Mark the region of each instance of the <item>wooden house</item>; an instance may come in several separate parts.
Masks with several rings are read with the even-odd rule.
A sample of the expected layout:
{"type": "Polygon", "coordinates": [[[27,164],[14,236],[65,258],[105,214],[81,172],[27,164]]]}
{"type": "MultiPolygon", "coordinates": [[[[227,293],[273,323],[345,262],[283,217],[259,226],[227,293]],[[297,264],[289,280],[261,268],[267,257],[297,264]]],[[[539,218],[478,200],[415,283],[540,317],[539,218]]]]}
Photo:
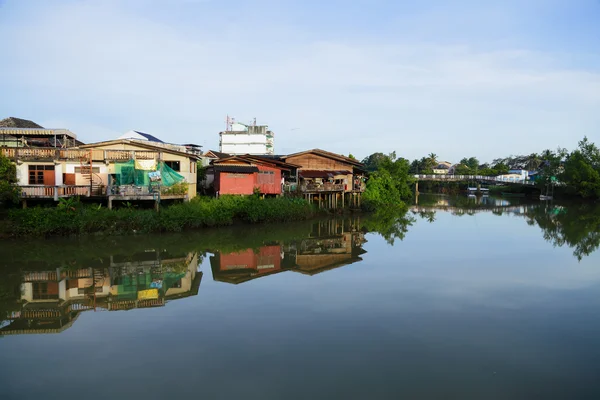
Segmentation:
{"type": "Polygon", "coordinates": [[[282,161],[298,165],[297,172],[299,189],[309,201],[317,203],[321,206],[328,208],[335,208],[346,205],[360,206],[360,197],[365,188],[364,177],[365,169],[363,164],[352,158],[319,149],[314,149],[281,157],[282,161]]]}
{"type": "Polygon", "coordinates": [[[166,193],[160,199],[190,199],[196,196],[197,155],[186,152],[185,147],[166,144],[125,139],[83,145],[76,148],[37,148],[33,147],[17,148],[1,148],[2,154],[14,161],[17,168],[17,182],[21,191],[21,197],[24,203],[30,199],[58,199],[64,197],[78,196],[83,197],[93,197],[99,200],[108,200],[109,206],[113,200],[149,200],[156,201],[156,193],[150,193],[148,185],[144,187],[132,185],[128,188],[119,188],[115,186],[118,165],[129,162],[142,163],[148,166],[166,165],[183,178],[187,186],[186,193],[166,193]]]}
{"type": "Polygon", "coordinates": [[[207,176],[212,176],[214,181],[214,190],[217,195],[251,195],[256,191],[262,195],[281,195],[283,190],[284,176],[289,174],[297,168],[297,165],[286,163],[281,161],[259,156],[243,155],[245,156],[234,156],[213,160],[207,172],[207,176]]]}

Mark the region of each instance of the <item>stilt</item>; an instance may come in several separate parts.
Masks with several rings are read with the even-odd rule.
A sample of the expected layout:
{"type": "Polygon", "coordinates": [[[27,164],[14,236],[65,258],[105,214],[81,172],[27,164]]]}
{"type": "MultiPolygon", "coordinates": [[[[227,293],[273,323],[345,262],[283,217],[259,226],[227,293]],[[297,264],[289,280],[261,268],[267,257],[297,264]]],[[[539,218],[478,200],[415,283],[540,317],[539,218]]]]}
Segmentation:
{"type": "Polygon", "coordinates": [[[108,198],[108,209],[112,210],[112,198],[110,195],[108,198]]]}
{"type": "Polygon", "coordinates": [[[20,202],[22,203],[22,208],[25,209],[27,208],[27,201],[28,200],[24,199],[20,202]]]}
{"type": "Polygon", "coordinates": [[[418,180],[415,184],[415,193],[419,193],[419,183],[418,180]]]}

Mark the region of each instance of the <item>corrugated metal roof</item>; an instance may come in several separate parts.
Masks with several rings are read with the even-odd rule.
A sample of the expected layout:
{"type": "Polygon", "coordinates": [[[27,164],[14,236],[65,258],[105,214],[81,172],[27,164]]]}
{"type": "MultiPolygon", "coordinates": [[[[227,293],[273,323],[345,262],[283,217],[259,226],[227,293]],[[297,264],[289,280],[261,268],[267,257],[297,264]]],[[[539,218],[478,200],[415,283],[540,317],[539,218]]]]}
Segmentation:
{"type": "Polygon", "coordinates": [[[222,172],[245,173],[251,173],[258,172],[258,168],[255,166],[251,166],[231,165],[215,165],[214,167],[216,172],[222,172]]]}
{"type": "Polygon", "coordinates": [[[138,131],[133,131],[144,137],[148,140],[153,142],[164,143],[163,141],[159,139],[152,135],[138,131]]]}

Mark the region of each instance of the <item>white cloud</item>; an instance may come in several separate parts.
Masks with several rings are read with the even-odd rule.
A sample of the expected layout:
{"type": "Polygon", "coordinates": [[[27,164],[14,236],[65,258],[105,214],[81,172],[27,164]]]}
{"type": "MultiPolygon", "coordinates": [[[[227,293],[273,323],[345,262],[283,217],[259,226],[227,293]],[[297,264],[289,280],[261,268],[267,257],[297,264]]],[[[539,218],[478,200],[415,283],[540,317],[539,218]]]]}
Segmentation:
{"type": "Polygon", "coordinates": [[[28,29],[18,29],[20,22],[0,16],[0,46],[13,57],[0,65],[0,86],[19,93],[20,104],[5,107],[25,118],[61,120],[84,140],[95,141],[128,129],[146,130],[173,142],[195,142],[215,148],[227,112],[247,121],[256,116],[259,122],[267,122],[277,134],[276,151],[289,152],[311,147],[319,147],[363,157],[374,151],[397,151],[399,155],[412,159],[433,152],[450,160],[471,154],[487,159],[511,153],[527,153],[561,145],[571,147],[586,133],[592,140],[600,141],[596,127],[600,125],[600,72],[564,68],[556,55],[523,49],[483,50],[464,45],[423,44],[417,41],[379,42],[370,38],[357,42],[324,40],[287,43],[276,39],[294,35],[294,26],[283,33],[280,26],[270,32],[267,24],[257,24],[245,33],[239,26],[229,31],[226,24],[221,35],[199,25],[192,33],[157,17],[150,18],[119,7],[119,2],[87,2],[29,11],[28,29]],[[255,41],[272,33],[272,42],[255,41]]]}

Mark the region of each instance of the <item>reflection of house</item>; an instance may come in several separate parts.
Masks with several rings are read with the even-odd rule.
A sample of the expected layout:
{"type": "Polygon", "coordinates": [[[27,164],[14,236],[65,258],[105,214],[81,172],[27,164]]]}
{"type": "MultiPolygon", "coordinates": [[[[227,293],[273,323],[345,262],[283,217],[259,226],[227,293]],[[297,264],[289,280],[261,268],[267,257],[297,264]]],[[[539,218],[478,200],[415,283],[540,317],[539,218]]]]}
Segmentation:
{"type": "Polygon", "coordinates": [[[211,266],[215,280],[229,283],[238,284],[255,278],[283,271],[282,264],[282,250],[281,245],[267,245],[259,248],[256,252],[252,249],[248,249],[237,252],[225,253],[218,252],[210,258],[211,266]]]}
{"type": "Polygon", "coordinates": [[[306,198],[328,208],[335,208],[341,203],[342,205],[349,204],[360,205],[360,194],[365,190],[364,179],[364,165],[355,159],[318,149],[314,149],[281,157],[282,161],[298,165],[299,188],[305,194],[306,198]]]}
{"type": "Polygon", "coordinates": [[[126,260],[114,260],[112,256],[108,267],[71,269],[61,268],[53,270],[25,272],[22,277],[20,306],[8,315],[7,322],[0,330],[0,334],[45,333],[56,333],[68,328],[82,311],[90,310],[101,311],[112,311],[164,306],[166,301],[183,297],[197,295],[202,273],[197,271],[198,261],[198,253],[191,253],[186,257],[176,258],[155,252],[149,252],[139,255],[134,255],[126,260]]]}
{"type": "Polygon", "coordinates": [[[366,252],[361,248],[365,241],[364,234],[360,229],[360,223],[358,219],[351,220],[327,221],[315,223],[310,237],[287,243],[262,246],[258,250],[248,249],[240,251],[227,253],[216,252],[210,259],[214,280],[229,283],[237,284],[268,275],[289,270],[309,275],[313,275],[362,260],[359,256],[366,252]]]}

